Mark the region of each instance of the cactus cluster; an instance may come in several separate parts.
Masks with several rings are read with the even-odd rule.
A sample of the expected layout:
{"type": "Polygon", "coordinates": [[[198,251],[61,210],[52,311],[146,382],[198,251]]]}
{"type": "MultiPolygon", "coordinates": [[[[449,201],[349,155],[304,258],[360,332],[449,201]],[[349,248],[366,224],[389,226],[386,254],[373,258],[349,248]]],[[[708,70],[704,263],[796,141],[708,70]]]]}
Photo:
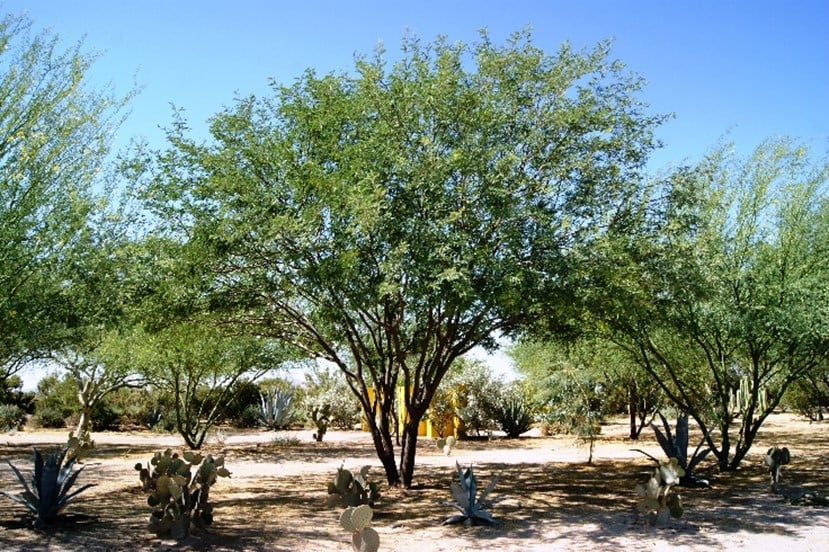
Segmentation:
{"type": "Polygon", "coordinates": [[[18,495],[14,495],[4,492],[2,494],[24,506],[36,516],[33,523],[36,528],[42,528],[56,521],[62,511],[73,498],[83,491],[95,485],[87,484],[71,492],[69,491],[84,467],[74,471],[75,456],[64,461],[67,455],[67,448],[60,450],[43,454],[34,448],[34,468],[31,478],[31,487],[18,469],[7,460],[7,462],[23,487],[23,491],[18,495]]]}
{"type": "Polygon", "coordinates": [[[362,505],[374,505],[380,496],[378,483],[368,479],[369,466],[364,466],[356,475],[341,466],[338,470],[332,482],[328,483],[328,493],[327,506],[332,507],[336,506],[351,507],[362,505]]]}
{"type": "Polygon", "coordinates": [[[443,451],[445,455],[449,456],[457,441],[454,436],[449,436],[445,438],[437,438],[436,443],[437,447],[443,451]]]}
{"type": "Polygon", "coordinates": [[[674,488],[680,481],[685,472],[676,458],[671,458],[667,461],[661,461],[655,469],[647,483],[637,485],[635,490],[639,498],[637,506],[638,510],[648,516],[648,522],[652,525],[665,525],[672,518],[680,518],[684,512],[680,496],[674,488]]]}
{"type": "Polygon", "coordinates": [[[150,529],[158,535],[182,539],[189,535],[193,527],[202,528],[213,523],[213,506],[208,501],[210,487],[217,481],[218,477],[229,477],[230,473],[224,466],[224,459],[220,457],[206,456],[189,451],[180,456],[168,449],[163,453],[156,453],[146,468],[140,462],[134,466],[139,475],[143,490],[149,494],[147,502],[153,510],[149,523],[150,529]]]}
{"type": "Polygon", "coordinates": [[[353,506],[347,508],[340,514],[340,524],[347,531],[351,532],[352,536],[352,547],[355,552],[377,552],[380,542],[379,535],[374,529],[370,527],[370,523],[373,516],[373,512],[369,505],[364,504],[355,507],[353,506]]]}
{"type": "Polygon", "coordinates": [[[771,488],[772,492],[776,492],[781,476],[781,472],[782,466],[788,464],[791,459],[790,453],[787,447],[779,448],[777,445],[768,450],[764,458],[764,462],[768,466],[771,478],[771,488]]]}
{"type": "Polygon", "coordinates": [[[499,523],[485,510],[502,499],[486,499],[499,479],[497,475],[478,498],[477,493],[477,482],[471,466],[464,471],[456,461],[458,481],[453,481],[450,486],[452,495],[457,503],[447,503],[461,512],[445,520],[442,525],[462,523],[466,525],[486,525],[493,526],[499,523]]]}
{"type": "MultiPolygon", "coordinates": [[[[740,380],[739,386],[731,392],[729,403],[729,411],[734,414],[744,414],[752,398],[751,382],[748,376],[744,376],[740,380]]],[[[760,412],[765,412],[768,404],[766,386],[762,385],[758,388],[757,407],[760,412]]]]}
{"type": "Polygon", "coordinates": [[[330,404],[326,404],[322,405],[316,405],[309,408],[308,414],[317,429],[317,431],[313,434],[313,438],[318,442],[322,442],[324,436],[331,422],[331,408],[330,404]]]}

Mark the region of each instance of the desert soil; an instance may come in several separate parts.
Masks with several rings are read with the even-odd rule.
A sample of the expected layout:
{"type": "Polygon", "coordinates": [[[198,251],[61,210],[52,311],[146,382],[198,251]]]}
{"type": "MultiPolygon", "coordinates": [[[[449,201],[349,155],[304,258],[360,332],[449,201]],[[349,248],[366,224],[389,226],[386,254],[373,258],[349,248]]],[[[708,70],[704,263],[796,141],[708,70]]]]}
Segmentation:
{"type": "MultiPolygon", "coordinates": [[[[372,523],[380,535],[382,551],[561,551],[598,550],[677,551],[706,550],[829,551],[829,508],[793,505],[769,491],[769,477],[761,458],[770,445],[788,446],[793,460],[782,472],[786,488],[829,494],[829,425],[809,422],[783,413],[769,418],[740,470],[719,473],[707,459],[701,472],[712,482],[709,489],[681,489],[685,515],[663,527],[653,527],[636,511],[633,487],[647,479],[653,462],[632,448],[663,456],[650,430],[643,431],[640,441],[627,440],[625,420],[619,419],[605,425],[595,447],[592,464],[587,465],[588,447],[567,437],[526,436],[516,440],[494,439],[463,441],[447,457],[425,438],[420,443],[414,487],[408,491],[384,488],[372,523]],[[491,512],[502,523],[497,527],[443,526],[439,523],[455,512],[447,504],[456,462],[473,465],[480,484],[485,485],[495,476],[501,477],[493,494],[503,499],[491,512]]],[[[350,537],[338,526],[338,509],[325,509],[326,486],[340,465],[353,470],[369,464],[374,480],[384,480],[368,434],[356,432],[329,432],[323,443],[312,442],[311,431],[285,432],[226,432],[210,439],[205,451],[224,455],[232,478],[219,480],[210,492],[216,508],[213,526],[183,542],[157,538],[145,528],[149,512],[133,466],[138,462],[147,463],[153,452],[169,448],[183,451],[180,437],[149,432],[95,433],[96,449],[86,461],[77,484],[96,483],[67,508],[68,520],[47,532],[36,532],[22,507],[0,495],[0,551],[135,551],[150,550],[351,551],[350,537]]],[[[28,474],[32,466],[31,449],[64,444],[67,432],[23,431],[0,436],[0,456],[28,474]]],[[[0,490],[15,493],[20,488],[6,462],[0,465],[0,490]]]]}

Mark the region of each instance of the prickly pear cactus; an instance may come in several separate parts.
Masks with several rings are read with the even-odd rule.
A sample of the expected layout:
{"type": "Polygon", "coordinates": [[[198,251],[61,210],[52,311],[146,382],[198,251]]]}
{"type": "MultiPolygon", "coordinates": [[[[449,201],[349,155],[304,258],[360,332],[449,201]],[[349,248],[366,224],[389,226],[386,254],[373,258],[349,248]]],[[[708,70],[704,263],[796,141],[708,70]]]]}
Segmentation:
{"type": "Polygon", "coordinates": [[[647,482],[636,486],[635,491],[638,497],[637,509],[647,515],[648,522],[652,525],[666,525],[671,518],[680,518],[684,512],[680,495],[675,491],[674,487],[679,484],[680,478],[685,474],[684,470],[679,464],[677,458],[672,458],[667,461],[661,461],[647,482]]]}
{"type": "Polygon", "coordinates": [[[211,455],[203,456],[197,453],[187,451],[181,456],[168,449],[163,453],[156,453],[146,468],[140,462],[134,466],[139,473],[142,488],[148,495],[147,503],[153,509],[149,524],[150,529],[158,535],[182,539],[188,536],[193,528],[203,528],[213,522],[213,506],[208,502],[210,487],[217,481],[218,477],[229,477],[230,473],[224,466],[224,457],[215,458],[211,455]]]}
{"type": "Polygon", "coordinates": [[[442,450],[446,456],[450,455],[452,450],[457,442],[456,438],[453,436],[449,436],[445,438],[438,438],[436,441],[437,447],[442,450]]]}
{"type": "Polygon", "coordinates": [[[377,552],[380,542],[379,535],[374,529],[370,527],[370,523],[373,516],[373,512],[369,505],[364,504],[359,506],[346,508],[340,515],[340,524],[347,531],[352,532],[352,548],[357,552],[377,552]]]}
{"type": "Polygon", "coordinates": [[[369,481],[368,477],[369,467],[365,465],[356,475],[340,466],[335,475],[333,481],[329,483],[327,488],[329,496],[326,502],[328,507],[341,506],[358,506],[363,504],[372,505],[380,498],[379,486],[377,482],[369,481]]]}

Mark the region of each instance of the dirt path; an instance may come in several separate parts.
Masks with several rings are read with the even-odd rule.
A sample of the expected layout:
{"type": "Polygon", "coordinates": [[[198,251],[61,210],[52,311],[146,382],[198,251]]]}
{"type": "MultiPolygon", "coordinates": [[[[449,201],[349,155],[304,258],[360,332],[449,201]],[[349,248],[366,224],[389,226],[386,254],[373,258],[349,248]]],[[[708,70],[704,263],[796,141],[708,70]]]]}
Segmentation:
{"type": "MultiPolygon", "coordinates": [[[[829,495],[829,425],[813,424],[785,415],[771,417],[741,470],[723,475],[706,465],[713,486],[707,490],[682,490],[685,515],[664,528],[652,528],[636,513],[633,487],[646,479],[652,464],[633,447],[661,457],[661,451],[648,431],[640,442],[626,440],[623,420],[606,425],[594,452],[594,464],[587,466],[588,449],[565,437],[525,437],[518,440],[462,441],[449,458],[425,440],[420,446],[413,490],[384,490],[373,523],[381,538],[381,550],[397,552],[634,550],[638,551],[753,550],[796,552],[829,550],[829,509],[793,506],[768,492],[768,479],[761,455],[774,443],[790,447],[793,462],[784,468],[785,483],[829,495]],[[503,524],[496,528],[439,525],[453,510],[446,505],[455,462],[473,464],[480,483],[486,484],[497,474],[500,478],[494,494],[505,499],[491,511],[503,524]]],[[[78,483],[94,482],[98,485],[82,494],[69,511],[86,517],[46,534],[29,529],[20,506],[0,496],[0,550],[107,550],[111,551],[172,550],[350,551],[350,537],[337,525],[338,510],[324,508],[325,487],[340,464],[353,469],[370,464],[375,480],[383,477],[367,434],[331,431],[323,444],[312,442],[310,431],[229,433],[208,443],[207,451],[224,455],[233,477],[220,480],[210,493],[216,505],[215,520],[209,531],[181,543],[157,539],[145,529],[149,512],[133,467],[136,462],[146,463],[155,451],[170,447],[181,449],[180,437],[147,433],[107,433],[94,435],[97,447],[78,483]]],[[[31,465],[31,447],[63,443],[67,434],[61,432],[21,432],[0,436],[0,454],[27,473],[31,465]]],[[[6,464],[0,467],[0,490],[17,492],[17,484],[6,464]]]]}

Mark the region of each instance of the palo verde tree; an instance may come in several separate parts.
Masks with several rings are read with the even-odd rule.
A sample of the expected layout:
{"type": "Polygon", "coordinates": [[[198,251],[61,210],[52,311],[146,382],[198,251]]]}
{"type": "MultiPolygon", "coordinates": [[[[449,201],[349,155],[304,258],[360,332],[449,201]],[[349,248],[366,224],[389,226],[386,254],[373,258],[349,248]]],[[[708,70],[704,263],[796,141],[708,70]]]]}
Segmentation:
{"type": "Polygon", "coordinates": [[[387,64],[384,52],[356,61],[354,73],[319,76],[309,70],[291,86],[275,86],[272,98],[244,98],[211,120],[212,143],[200,144],[186,136],[186,124],[175,124],[169,135],[173,147],[158,156],[145,188],[149,203],[175,236],[193,250],[186,273],[203,277],[196,293],[211,297],[207,304],[239,329],[284,340],[310,355],[336,364],[359,400],[390,485],[411,486],[419,425],[437,388],[452,363],[475,346],[493,347],[494,332],[509,334],[537,315],[532,298],[559,296],[570,253],[589,243],[592,236],[620,218],[642,165],[655,144],[651,133],[662,118],[648,115],[636,95],[642,82],[608,57],[610,44],[602,43],[590,51],[575,51],[565,44],[552,56],[533,45],[528,32],[515,34],[503,47],[493,44],[485,34],[477,44],[421,43],[415,38],[404,39],[400,60],[387,64]],[[399,466],[395,457],[395,408],[408,413],[402,430],[399,466]],[[402,387],[402,404],[395,405],[397,389],[402,387]]]}
{"type": "Polygon", "coordinates": [[[28,359],[45,355],[61,337],[64,321],[55,319],[54,304],[60,301],[67,263],[95,205],[92,186],[96,182],[114,130],[120,122],[119,112],[128,98],[117,99],[89,87],[84,78],[95,57],[82,52],[79,45],[61,52],[57,37],[44,33],[32,36],[27,18],[6,15],[0,22],[0,260],[0,382],[17,371],[28,359]]]}
{"type": "Polygon", "coordinates": [[[696,168],[676,171],[662,189],[663,197],[652,196],[650,215],[643,214],[640,239],[610,239],[592,250],[594,269],[590,290],[592,307],[611,337],[631,354],[662,388],[671,402],[694,418],[704,432],[721,469],[735,469],[747,453],[761,425],[793,382],[825,363],[829,352],[829,207],[827,200],[829,165],[816,162],[806,149],[786,139],[765,142],[746,160],[718,150],[696,168]]]}

